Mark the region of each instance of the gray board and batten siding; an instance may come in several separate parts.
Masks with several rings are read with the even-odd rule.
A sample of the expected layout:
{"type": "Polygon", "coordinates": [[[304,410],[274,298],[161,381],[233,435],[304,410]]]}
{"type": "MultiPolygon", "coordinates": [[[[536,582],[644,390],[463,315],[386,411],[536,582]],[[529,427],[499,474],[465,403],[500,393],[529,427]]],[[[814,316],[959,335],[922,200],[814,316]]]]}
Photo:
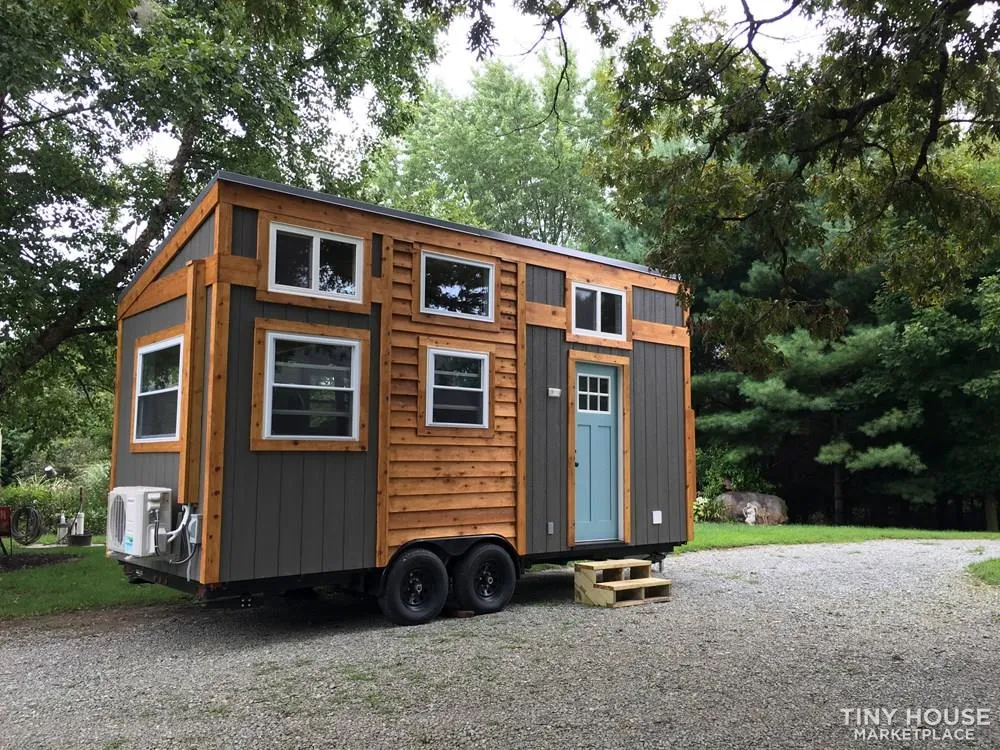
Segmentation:
{"type": "Polygon", "coordinates": [[[637,286],[633,286],[633,319],[678,326],[684,326],[683,310],[676,295],[637,286]]]}
{"type": "MultiPolygon", "coordinates": [[[[683,348],[636,341],[630,356],[631,436],[631,545],[669,544],[686,540],[685,504],[676,501],[685,495],[683,348]],[[662,524],[652,524],[652,510],[662,510],[662,524]]],[[[567,550],[567,462],[568,408],[566,403],[568,355],[570,349],[614,355],[624,355],[623,350],[566,342],[563,330],[528,325],[527,330],[527,499],[527,554],[553,554],[567,550]],[[548,397],[548,387],[561,388],[562,398],[548,397]],[[548,524],[553,523],[553,533],[548,534],[548,524]]]]}
{"type": "Polygon", "coordinates": [[[564,306],[565,296],[565,272],[561,270],[542,267],[528,264],[526,270],[526,291],[527,301],[541,303],[560,307],[564,306]]]}
{"type": "MultiPolygon", "coordinates": [[[[258,302],[254,288],[232,286],[231,293],[223,488],[220,580],[235,581],[362,569],[375,567],[377,462],[378,456],[380,351],[380,305],[373,303],[370,315],[258,302]],[[298,452],[250,450],[254,333],[255,318],[268,318],[370,330],[369,363],[369,403],[360,407],[369,411],[367,451],[298,452]]],[[[256,212],[241,210],[234,212],[233,253],[246,256],[256,251],[256,212]]]]}
{"type": "Polygon", "coordinates": [[[214,246],[214,236],[215,218],[214,214],[210,214],[195,232],[191,236],[176,255],[163,269],[157,277],[162,278],[182,269],[186,266],[189,261],[207,258],[213,254],[214,246]]]}

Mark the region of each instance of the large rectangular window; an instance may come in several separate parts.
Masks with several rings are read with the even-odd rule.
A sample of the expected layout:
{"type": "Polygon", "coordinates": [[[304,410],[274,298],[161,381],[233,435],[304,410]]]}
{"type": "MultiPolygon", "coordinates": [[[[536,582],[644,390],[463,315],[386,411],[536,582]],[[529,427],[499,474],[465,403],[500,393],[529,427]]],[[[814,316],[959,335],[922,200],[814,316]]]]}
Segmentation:
{"type": "Polygon", "coordinates": [[[137,351],[137,358],[133,436],[135,442],[159,442],[177,440],[179,435],[180,409],[180,383],[183,341],[183,337],[175,337],[140,347],[137,351]]]}
{"type": "Polygon", "coordinates": [[[362,279],[363,239],[280,223],[270,222],[268,290],[288,293],[362,302],[362,279]]]}
{"type": "Polygon", "coordinates": [[[300,439],[358,440],[360,342],[319,336],[298,335],[269,331],[267,335],[265,424],[264,438],[300,439]]]}
{"type": "Polygon", "coordinates": [[[489,352],[469,352],[430,348],[427,352],[427,367],[426,422],[428,426],[471,427],[484,428],[489,426],[489,352]]]}
{"type": "Polygon", "coordinates": [[[608,338],[625,339],[624,325],[625,291],[615,290],[575,283],[572,285],[573,299],[573,332],[577,334],[594,335],[608,338]]]}
{"type": "Polygon", "coordinates": [[[424,251],[420,255],[420,312],[451,316],[489,322],[494,321],[494,284],[495,264],[482,262],[424,251]]]}

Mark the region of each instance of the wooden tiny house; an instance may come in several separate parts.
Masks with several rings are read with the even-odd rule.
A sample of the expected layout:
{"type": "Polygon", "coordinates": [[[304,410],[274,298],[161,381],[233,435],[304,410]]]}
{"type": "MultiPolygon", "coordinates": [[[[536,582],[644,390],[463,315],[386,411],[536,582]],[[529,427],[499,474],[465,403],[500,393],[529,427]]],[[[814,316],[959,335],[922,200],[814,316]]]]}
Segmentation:
{"type": "Polygon", "coordinates": [[[222,172],[206,188],[122,296],[118,307],[118,362],[111,501],[123,507],[146,490],[144,510],[126,524],[124,510],[110,512],[111,540],[152,533],[155,555],[114,551],[131,576],[196,587],[203,595],[246,594],[326,583],[356,585],[379,593],[388,614],[397,621],[423,621],[447,593],[483,612],[501,607],[509,597],[507,576],[531,562],[661,555],[692,537],[694,463],[688,335],[677,282],[638,265],[222,172]]]}

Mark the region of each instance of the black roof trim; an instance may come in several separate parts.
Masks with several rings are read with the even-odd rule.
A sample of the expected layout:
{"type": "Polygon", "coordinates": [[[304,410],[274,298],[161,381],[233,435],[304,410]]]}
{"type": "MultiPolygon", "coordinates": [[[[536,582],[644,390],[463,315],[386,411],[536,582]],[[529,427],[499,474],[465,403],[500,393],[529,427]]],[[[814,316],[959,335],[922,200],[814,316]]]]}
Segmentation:
{"type": "Polygon", "coordinates": [[[219,171],[212,180],[220,180],[299,197],[415,223],[523,246],[655,276],[670,278],[648,266],[546,243],[531,239],[428,217],[413,213],[287,185],[227,171],[219,171]]]}

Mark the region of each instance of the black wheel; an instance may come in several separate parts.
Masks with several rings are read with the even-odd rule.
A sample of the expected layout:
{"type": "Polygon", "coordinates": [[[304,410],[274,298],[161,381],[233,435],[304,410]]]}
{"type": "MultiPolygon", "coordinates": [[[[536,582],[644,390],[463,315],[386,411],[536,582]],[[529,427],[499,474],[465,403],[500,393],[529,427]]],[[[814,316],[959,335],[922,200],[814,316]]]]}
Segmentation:
{"type": "Polygon", "coordinates": [[[453,582],[455,599],[460,608],[470,610],[482,614],[500,611],[508,604],[513,594],[516,583],[516,571],[513,560],[505,550],[497,545],[488,543],[477,546],[461,557],[454,569],[453,582]]]}
{"type": "Polygon", "coordinates": [[[448,595],[448,577],[446,568],[440,558],[429,550],[417,548],[406,551],[392,562],[386,576],[384,589],[378,600],[380,608],[385,616],[398,625],[414,625],[428,622],[441,613],[448,595]]]}

